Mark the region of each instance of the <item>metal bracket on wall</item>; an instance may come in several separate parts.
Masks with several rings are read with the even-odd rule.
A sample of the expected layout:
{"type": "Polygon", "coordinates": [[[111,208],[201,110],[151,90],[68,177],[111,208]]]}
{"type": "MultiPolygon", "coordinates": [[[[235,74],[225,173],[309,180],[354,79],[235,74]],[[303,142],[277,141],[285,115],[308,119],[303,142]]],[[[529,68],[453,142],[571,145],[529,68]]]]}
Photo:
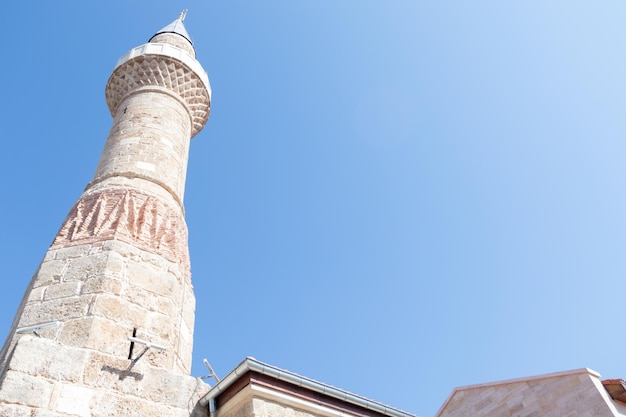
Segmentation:
{"type": "Polygon", "coordinates": [[[130,342],[141,344],[145,346],[143,350],[134,358],[131,359],[131,362],[126,371],[130,371],[133,367],[150,348],[155,348],[153,349],[165,351],[167,348],[163,346],[159,345],[131,336],[127,338],[130,342]]]}
{"type": "Polygon", "coordinates": [[[38,332],[39,329],[55,326],[59,326],[63,324],[63,322],[59,321],[51,321],[53,322],[48,322],[40,324],[29,326],[23,327],[16,329],[15,333],[17,334],[21,334],[31,332],[33,332],[36,336],[41,337],[41,336],[38,332]]]}

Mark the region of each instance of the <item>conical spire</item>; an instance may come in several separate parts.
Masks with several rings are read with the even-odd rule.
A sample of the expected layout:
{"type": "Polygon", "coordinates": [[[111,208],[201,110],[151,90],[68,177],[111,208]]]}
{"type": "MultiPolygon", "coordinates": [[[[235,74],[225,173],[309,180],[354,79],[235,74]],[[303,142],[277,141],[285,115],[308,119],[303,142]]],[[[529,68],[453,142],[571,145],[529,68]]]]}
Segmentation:
{"type": "Polygon", "coordinates": [[[187,13],[187,8],[180,13],[177,19],[168,25],[157,31],[150,40],[160,34],[167,33],[172,33],[177,34],[183,37],[192,44],[193,44],[192,40],[185,27],[183,23],[187,13]]]}

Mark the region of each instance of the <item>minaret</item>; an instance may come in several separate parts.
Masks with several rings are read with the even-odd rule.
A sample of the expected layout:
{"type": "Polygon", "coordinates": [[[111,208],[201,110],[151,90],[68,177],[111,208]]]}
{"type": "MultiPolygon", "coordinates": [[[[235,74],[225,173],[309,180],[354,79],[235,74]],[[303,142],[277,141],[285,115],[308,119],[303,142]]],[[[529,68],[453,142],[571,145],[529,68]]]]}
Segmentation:
{"type": "Polygon", "coordinates": [[[209,115],[211,91],[207,75],[195,57],[195,49],[183,23],[184,11],[176,20],[156,33],[146,44],[136,47],[120,58],[106,86],[106,100],[114,120],[94,176],[68,215],[28,287],[0,356],[0,416],[79,416],[83,417],[134,416],[189,416],[199,395],[197,381],[190,376],[195,303],[191,280],[183,197],[190,139],[204,127],[209,115]]]}

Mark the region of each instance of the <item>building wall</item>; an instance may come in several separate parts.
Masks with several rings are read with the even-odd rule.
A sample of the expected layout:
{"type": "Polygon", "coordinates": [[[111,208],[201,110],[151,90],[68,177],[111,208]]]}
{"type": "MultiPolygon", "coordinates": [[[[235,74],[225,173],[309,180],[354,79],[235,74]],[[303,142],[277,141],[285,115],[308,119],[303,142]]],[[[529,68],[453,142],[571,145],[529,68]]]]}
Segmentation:
{"type": "Polygon", "coordinates": [[[514,416],[519,417],[605,417],[624,416],[624,408],[612,400],[600,382],[598,374],[587,369],[578,370],[489,384],[484,384],[455,389],[437,415],[437,417],[459,417],[463,416],[484,417],[514,416]]]}
{"type": "Polygon", "coordinates": [[[5,417],[138,417],[157,416],[180,417],[206,417],[206,411],[195,407],[198,399],[208,388],[203,382],[190,376],[173,374],[140,361],[131,371],[127,370],[128,362],[110,354],[67,346],[55,341],[30,335],[22,335],[11,353],[6,371],[2,377],[3,388],[0,392],[0,416],[5,417]]]}
{"type": "MultiPolygon", "coordinates": [[[[182,99],[163,87],[159,86],[139,87],[121,100],[118,106],[112,126],[93,179],[89,188],[97,184],[99,188],[126,187],[128,184],[118,184],[121,178],[140,178],[153,183],[153,186],[145,182],[137,183],[138,188],[154,194],[168,204],[181,205],[183,201],[192,123],[188,109],[182,99]]],[[[143,65],[149,66],[151,62],[167,67],[166,63],[153,59],[143,65]]],[[[139,73],[134,67],[142,64],[133,62],[132,69],[139,73]]],[[[140,75],[132,74],[141,82],[140,75]]],[[[156,72],[159,68],[151,70],[156,72]]]]}
{"type": "MultiPolygon", "coordinates": [[[[222,388],[218,385],[212,391],[217,394],[213,401],[213,407],[215,411],[215,417],[387,417],[391,416],[402,417],[416,417],[410,414],[398,411],[391,412],[391,408],[375,403],[378,407],[373,407],[373,403],[363,398],[356,402],[346,399],[350,394],[329,386],[325,387],[323,392],[314,389],[315,383],[310,380],[301,380],[294,384],[281,378],[275,379],[275,369],[266,368],[267,374],[252,371],[239,376],[236,382],[226,388],[222,388]],[[384,408],[389,414],[381,413],[384,408]],[[329,395],[330,392],[338,395],[329,395]]],[[[228,375],[225,380],[229,379],[228,375]]]]}
{"type": "Polygon", "coordinates": [[[260,392],[255,388],[246,387],[219,409],[216,417],[328,417],[332,415],[340,416],[340,414],[331,410],[316,406],[312,403],[308,404],[306,401],[289,398],[289,396],[277,397],[270,399],[266,398],[273,395],[268,391],[260,392]]]}
{"type": "MultiPolygon", "coordinates": [[[[168,259],[136,244],[125,243],[123,233],[118,230],[116,240],[102,241],[88,233],[73,232],[79,244],[67,246],[61,243],[53,244],[33,278],[30,289],[27,293],[13,329],[59,320],[61,325],[40,330],[41,335],[67,345],[88,349],[126,359],[132,354],[137,355],[141,346],[134,347],[132,353],[129,335],[169,348],[165,351],[150,350],[142,360],[176,373],[190,374],[195,306],[195,299],[188,271],[188,259],[184,256],[185,262],[177,262],[175,253],[168,259]]],[[[12,344],[22,336],[13,334],[12,344]]],[[[59,240],[65,242],[62,228],[59,240]]],[[[179,245],[186,249],[186,238],[179,245]]],[[[146,247],[153,242],[146,238],[146,247]]],[[[103,227],[101,233],[110,233],[103,227]]],[[[11,349],[9,342],[5,348],[11,349]]]]}

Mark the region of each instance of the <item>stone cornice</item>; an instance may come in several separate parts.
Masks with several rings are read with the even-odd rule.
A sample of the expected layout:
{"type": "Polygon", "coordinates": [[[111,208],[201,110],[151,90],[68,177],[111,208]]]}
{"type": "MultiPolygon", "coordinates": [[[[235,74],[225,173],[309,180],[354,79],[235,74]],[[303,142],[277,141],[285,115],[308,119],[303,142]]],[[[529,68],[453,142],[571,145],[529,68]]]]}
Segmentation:
{"type": "Polygon", "coordinates": [[[165,88],[179,95],[185,103],[192,120],[192,128],[191,137],[195,136],[206,124],[210,111],[211,89],[207,75],[200,63],[185,51],[172,45],[161,43],[149,43],[134,48],[119,59],[106,87],[106,99],[110,112],[114,117],[122,101],[136,89],[146,86],[157,86],[165,88]]]}

